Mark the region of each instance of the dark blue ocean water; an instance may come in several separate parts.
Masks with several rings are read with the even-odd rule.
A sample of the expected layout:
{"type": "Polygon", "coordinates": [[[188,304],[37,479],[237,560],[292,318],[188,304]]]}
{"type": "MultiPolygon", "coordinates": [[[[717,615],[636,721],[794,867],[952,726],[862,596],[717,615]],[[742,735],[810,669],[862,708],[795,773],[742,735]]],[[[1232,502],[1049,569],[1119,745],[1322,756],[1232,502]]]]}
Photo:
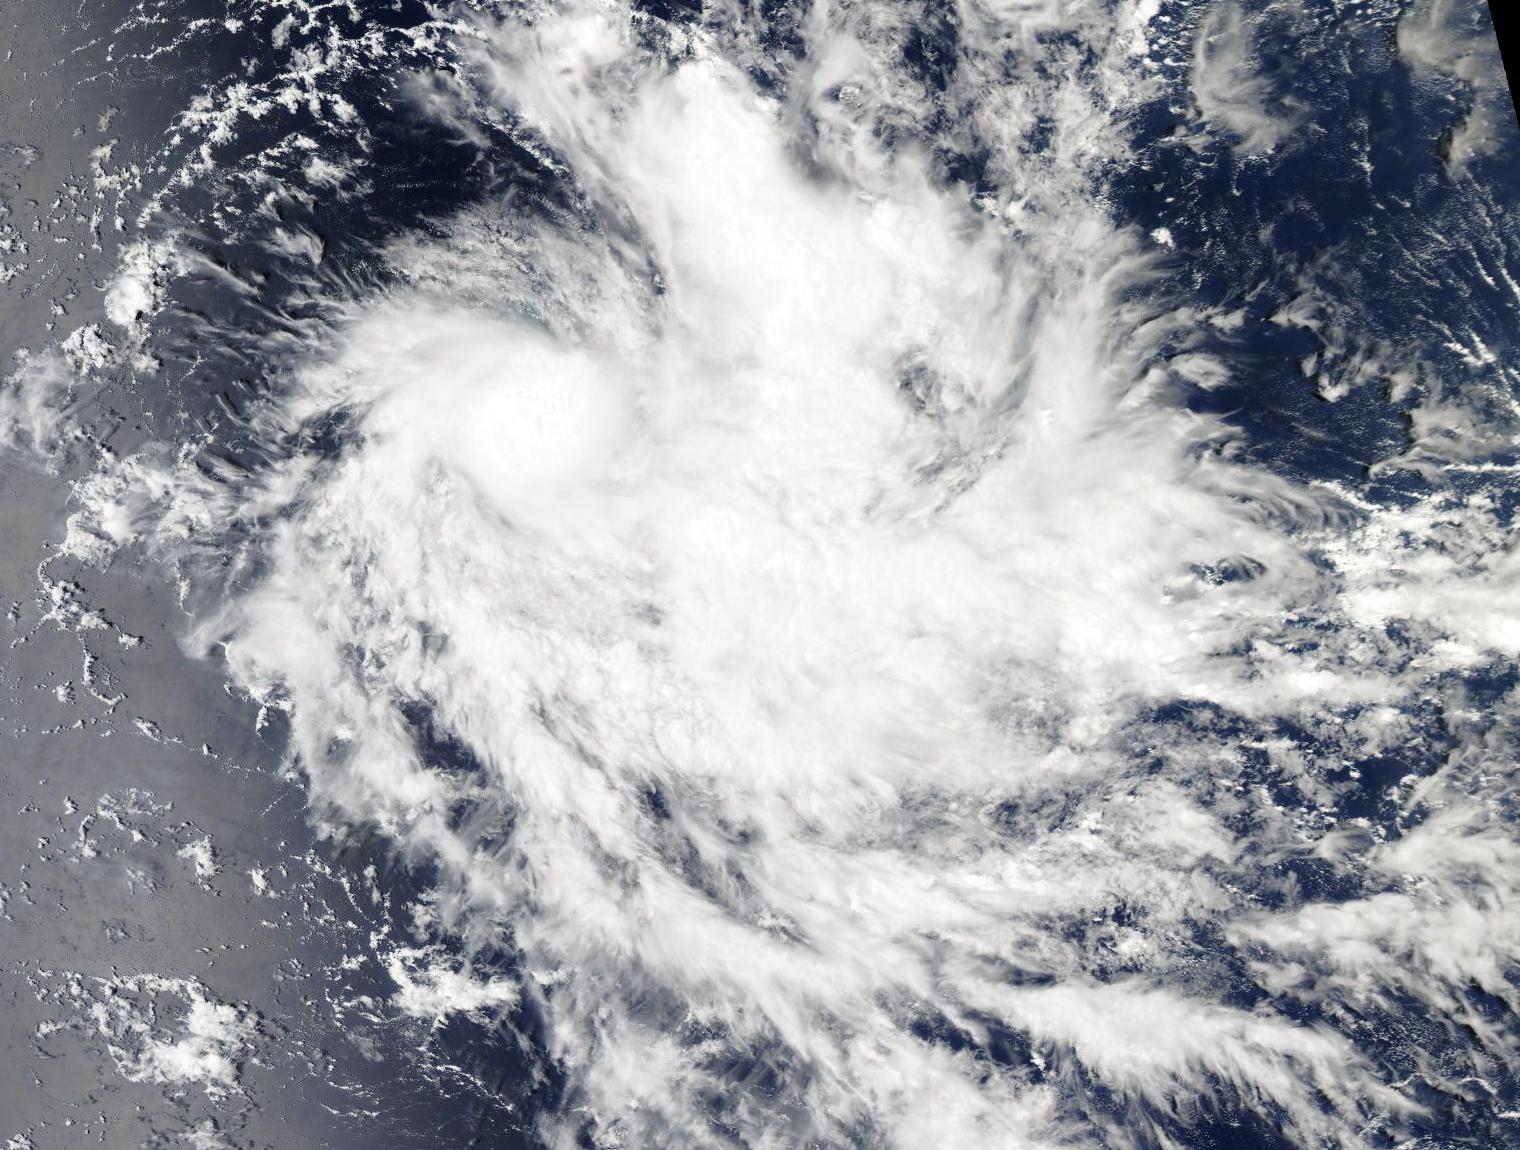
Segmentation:
{"type": "MultiPolygon", "coordinates": [[[[1520,311],[1513,295],[1473,274],[1471,248],[1508,255],[1520,241],[1520,132],[1459,176],[1447,169],[1442,146],[1463,111],[1460,95],[1414,79],[1396,52],[1391,21],[1325,19],[1265,47],[1279,82],[1310,108],[1307,127],[1276,155],[1247,157],[1217,138],[1192,148],[1172,141],[1186,121],[1185,71],[1131,122],[1134,162],[1111,175],[1105,192],[1115,217],[1144,233],[1165,225],[1177,244],[1154,291],[1158,309],[1183,301],[1245,316],[1206,345],[1231,366],[1227,384],[1185,395],[1191,408],[1225,418],[1249,456],[1293,479],[1334,482],[1371,500],[1397,503],[1426,495],[1435,479],[1377,467],[1409,447],[1409,413],[1423,389],[1395,398],[1375,380],[1329,402],[1301,365],[1420,345],[1423,368],[1450,387],[1484,386],[1463,359],[1430,334],[1440,325],[1476,332],[1502,358],[1520,348],[1520,311]],[[1309,285],[1345,316],[1345,345],[1328,349],[1321,335],[1275,320],[1309,285]]],[[[242,421],[301,352],[324,337],[331,301],[382,287],[387,273],[377,255],[386,240],[418,232],[485,197],[513,196],[536,210],[576,217],[576,192],[497,124],[480,124],[486,145],[466,140],[403,100],[396,87],[397,70],[362,69],[341,89],[366,129],[363,148],[345,125],[304,114],[245,129],[215,172],[170,197],[154,228],[180,231],[209,270],[176,283],[154,336],[170,385],[138,395],[145,421],[212,430],[210,452],[229,466],[257,466],[272,446],[242,432],[242,421]],[[349,199],[305,195],[299,154],[264,170],[270,181],[252,185],[236,160],[272,146],[292,130],[309,134],[323,156],[360,165],[366,191],[349,199]],[[275,229],[312,235],[324,254],[319,268],[273,243],[275,229]]],[[[439,1145],[524,1146],[534,1107],[557,1105],[564,1085],[540,1057],[542,1021],[526,1015],[508,1027],[454,1019],[427,1034],[425,1058],[389,1054],[373,1064],[366,1088],[385,1105],[377,1125],[357,1128],[352,1145],[408,1144],[435,1131],[439,1145]]],[[[1401,829],[1383,795],[1393,781],[1430,772],[1450,747],[1447,718],[1435,702],[1414,724],[1419,739],[1396,754],[1359,763],[1338,782],[1336,817],[1366,817],[1394,837],[1401,829]]],[[[264,65],[246,28],[198,40],[193,56],[128,70],[143,125],[155,119],[144,93],[158,90],[165,106],[184,107],[184,94],[239,71],[256,82],[264,65]]],[[[1494,1116],[1520,1106],[1520,1077],[1513,1066],[1495,1068],[1490,1092],[1475,1101],[1427,1092],[1428,1115],[1411,1128],[1427,1147],[1520,1145],[1520,1134],[1494,1116]]],[[[1419,1053],[1438,1061],[1461,1052],[1467,1037],[1412,1002],[1347,1023],[1392,1080],[1416,1073],[1419,1053]]],[[[372,925],[402,935],[401,912],[431,887],[428,867],[393,860],[370,828],[357,827],[323,848],[334,866],[356,874],[373,865],[388,900],[372,925]]],[[[1197,1150],[1274,1150],[1292,1145],[1271,1123],[1226,1102],[1216,1111],[1159,1116],[1175,1143],[1197,1150]]],[[[1287,899],[1338,902],[1369,893],[1358,877],[1308,858],[1263,867],[1257,894],[1268,907],[1287,899]]],[[[953,6],[929,2],[911,30],[903,57],[927,90],[944,90],[960,50],[953,6]]],[[[1192,943],[1225,1001],[1251,1005],[1268,999],[1240,955],[1202,923],[1192,943]]],[[[406,714],[429,764],[467,777],[481,767],[417,705],[406,714]]],[[[1239,720],[1210,707],[1177,705],[1147,717],[1146,724],[1209,739],[1239,736],[1239,720]]],[[[790,57],[805,50],[794,11],[778,5],[773,12],[775,67],[755,78],[784,89],[790,57]]],[[[938,147],[944,182],[977,188],[988,157],[938,147]]],[[[330,418],[282,447],[336,456],[346,443],[343,419],[330,418]]],[[[426,5],[405,0],[363,14],[376,28],[417,28],[433,16],[426,5]]],[[[977,1055],[995,1064],[1027,1065],[1027,1040],[988,1021],[994,1037],[977,1055]]],[[[1471,671],[1466,696],[1478,700],[1514,686],[1511,671],[1471,671]]],[[[375,969],[355,976],[343,992],[384,998],[393,988],[375,969]]],[[[970,1040],[939,1018],[921,1024],[920,1036],[962,1050],[970,1040]]],[[[699,10],[664,1],[644,6],[653,19],[692,22],[699,10]]],[[[1124,1114],[1098,1081],[1080,1082],[1091,1104],[1124,1114]]],[[[507,834],[511,813],[461,806],[456,819],[500,819],[507,834]]],[[[1473,1006],[1507,1027],[1502,1005],[1471,989],[1473,1006]]],[[[166,32],[163,22],[138,28],[144,51],[166,32]]],[[[1274,1008],[1313,1023],[1315,1010],[1285,1000],[1274,1008]]],[[[1280,786],[1264,763],[1246,768],[1253,783],[1280,786]]],[[[1182,29],[1197,15],[1188,5],[1163,5],[1182,29]]],[[[162,141],[146,134],[122,146],[149,155],[162,141]]],[[[1494,493],[1510,515],[1520,492],[1504,487],[1494,493]]],[[[278,725],[266,736],[272,759],[279,751],[278,725]]],[[[509,938],[494,959],[511,970],[509,938]]],[[[1313,732],[1281,732],[1312,747],[1313,732]]]]}

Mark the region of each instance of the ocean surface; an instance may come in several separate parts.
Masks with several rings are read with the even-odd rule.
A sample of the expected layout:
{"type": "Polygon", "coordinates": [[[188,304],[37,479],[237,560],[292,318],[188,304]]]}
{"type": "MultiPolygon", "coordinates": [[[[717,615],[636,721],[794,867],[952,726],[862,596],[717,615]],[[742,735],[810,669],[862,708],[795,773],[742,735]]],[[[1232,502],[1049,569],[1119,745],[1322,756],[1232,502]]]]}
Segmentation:
{"type": "Polygon", "coordinates": [[[1320,1150],[1520,1147],[1520,551],[1520,129],[1487,7],[1476,0],[984,0],[361,3],[357,0],[11,0],[0,7],[0,598],[0,1148],[547,1148],[554,1150],[1320,1150]]]}

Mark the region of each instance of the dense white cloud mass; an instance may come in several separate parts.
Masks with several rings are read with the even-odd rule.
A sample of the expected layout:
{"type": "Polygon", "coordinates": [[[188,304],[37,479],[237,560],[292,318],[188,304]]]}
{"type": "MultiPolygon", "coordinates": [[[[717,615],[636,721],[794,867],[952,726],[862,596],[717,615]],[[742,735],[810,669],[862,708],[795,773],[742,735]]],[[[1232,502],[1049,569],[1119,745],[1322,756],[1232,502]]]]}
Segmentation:
{"type": "MultiPolygon", "coordinates": [[[[930,83],[903,50],[909,17],[892,5],[817,4],[802,31],[811,47],[783,91],[756,82],[754,32],[739,15],[687,34],[605,4],[563,4],[465,23],[458,74],[418,78],[411,95],[442,123],[497,122],[574,181],[569,204],[482,203],[387,251],[391,284],[349,298],[332,346],[314,350],[254,428],[280,455],[264,472],[225,474],[146,453],[94,482],[70,534],[94,558],[144,531],[188,576],[202,650],[221,650],[243,689],[290,714],[293,748],[322,817],[377,826],[405,857],[438,868],[437,914],[472,957],[512,953],[522,977],[396,965],[401,1003],[425,1015],[535,1009],[569,1095],[540,1127],[551,1145],[1009,1147],[1165,1144],[1167,1115],[1213,1111],[1262,1116],[1303,1146],[1359,1146],[1420,1110],[1358,1045],[1354,1013],[1395,992],[1475,1031],[1479,1058],[1513,1058],[1507,1039],[1470,1009],[1469,986],[1512,1004],[1520,859],[1511,829],[1489,820],[1504,739],[1476,718],[1433,772],[1391,785],[1408,833],[1329,814],[1354,784],[1334,772],[1407,743],[1412,708],[1442,672],[1518,654],[1513,555],[1481,508],[1438,499],[1390,511],[1327,485],[1295,485],[1236,456],[1225,424],[1183,409],[1178,391],[1228,374],[1194,346],[1231,321],[1148,295],[1158,248],[1110,217],[1101,179],[1124,155],[1124,117],[1148,85],[1135,48],[1153,6],[967,1],[953,11],[960,54],[930,83]],[[974,194],[904,132],[950,107],[957,143],[992,156],[974,194]],[[1308,861],[1365,876],[1356,896],[1306,902],[1288,865],[1308,861]],[[1231,943],[1271,999],[1234,998],[1201,934],[1231,943]]],[[[1292,117],[1262,108],[1241,12],[1225,3],[1199,29],[1193,89],[1201,114],[1255,152],[1280,143],[1292,117]]],[[[130,327],[152,295],[122,280],[111,317],[130,327]]],[[[45,437],[48,407],[33,387],[17,399],[45,437]]]]}

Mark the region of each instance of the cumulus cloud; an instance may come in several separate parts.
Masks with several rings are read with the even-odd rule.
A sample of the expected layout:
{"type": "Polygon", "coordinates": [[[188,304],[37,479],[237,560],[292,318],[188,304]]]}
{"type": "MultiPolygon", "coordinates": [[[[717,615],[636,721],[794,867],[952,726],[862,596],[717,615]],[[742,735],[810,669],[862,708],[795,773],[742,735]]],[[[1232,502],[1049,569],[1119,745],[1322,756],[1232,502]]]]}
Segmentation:
{"type": "Polygon", "coordinates": [[[77,378],[66,356],[56,348],[35,354],[23,353],[12,372],[0,384],[0,443],[8,447],[26,446],[46,456],[58,448],[66,414],[76,395],[77,378]]]}
{"type": "Polygon", "coordinates": [[[117,1072],[130,1081],[175,1086],[198,1085],[213,1101],[238,1091],[242,1064],[251,1052],[257,1033],[257,1016],[246,1008],[219,1001],[197,980],[149,974],[86,978],[72,972],[40,971],[30,977],[40,1001],[63,1007],[64,1017],[39,1024],[36,1037],[44,1042],[63,1031],[102,1043],[117,1072]]]}

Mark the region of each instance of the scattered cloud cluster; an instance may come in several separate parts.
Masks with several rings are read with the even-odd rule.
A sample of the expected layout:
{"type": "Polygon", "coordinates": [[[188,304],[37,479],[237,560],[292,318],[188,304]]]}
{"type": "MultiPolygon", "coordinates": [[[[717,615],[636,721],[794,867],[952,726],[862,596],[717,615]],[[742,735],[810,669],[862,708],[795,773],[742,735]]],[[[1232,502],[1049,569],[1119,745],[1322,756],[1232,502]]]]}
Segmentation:
{"type": "Polygon", "coordinates": [[[1476,158],[1492,154],[1513,136],[1515,111],[1493,27],[1485,7],[1448,0],[1418,0],[1410,6],[1397,27],[1397,51],[1419,76],[1440,76],[1457,83],[1464,92],[1465,111],[1449,133],[1442,147],[1450,170],[1461,172],[1476,158]]]}
{"type": "Polygon", "coordinates": [[[1227,135],[1237,150],[1248,155],[1269,153],[1281,145],[1301,123],[1305,111],[1291,93],[1280,90],[1266,75],[1256,41],[1258,17],[1249,16],[1237,0],[1216,0],[1201,21],[1194,41],[1191,90],[1198,112],[1207,125],[1227,135]]]}

